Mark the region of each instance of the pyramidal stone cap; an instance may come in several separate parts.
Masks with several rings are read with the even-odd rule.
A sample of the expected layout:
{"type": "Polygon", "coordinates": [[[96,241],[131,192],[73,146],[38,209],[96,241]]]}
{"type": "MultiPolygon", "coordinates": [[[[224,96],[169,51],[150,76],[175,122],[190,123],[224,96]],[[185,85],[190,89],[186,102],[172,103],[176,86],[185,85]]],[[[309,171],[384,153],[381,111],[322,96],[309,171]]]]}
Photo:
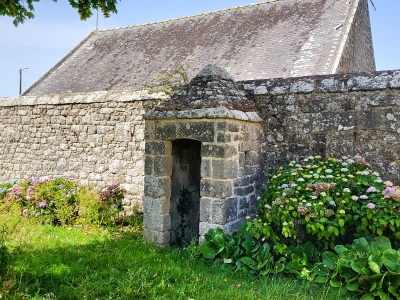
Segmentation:
{"type": "Polygon", "coordinates": [[[179,90],[174,93],[169,101],[160,105],[156,110],[160,111],[185,110],[223,107],[232,110],[237,110],[245,112],[255,112],[256,110],[254,104],[242,95],[239,90],[237,85],[232,77],[227,71],[220,67],[213,65],[208,65],[193,78],[191,79],[188,85],[179,90]]]}
{"type": "Polygon", "coordinates": [[[198,74],[195,78],[207,77],[209,76],[218,78],[222,80],[227,80],[234,81],[233,77],[224,69],[220,67],[210,64],[209,64],[201,71],[198,74]]]}

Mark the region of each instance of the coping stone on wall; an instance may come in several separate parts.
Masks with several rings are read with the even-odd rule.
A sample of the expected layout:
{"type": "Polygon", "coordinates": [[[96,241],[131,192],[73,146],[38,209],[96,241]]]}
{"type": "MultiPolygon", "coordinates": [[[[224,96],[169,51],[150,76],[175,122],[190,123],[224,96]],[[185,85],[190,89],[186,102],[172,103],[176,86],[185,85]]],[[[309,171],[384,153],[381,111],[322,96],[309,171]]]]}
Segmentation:
{"type": "Polygon", "coordinates": [[[245,92],[247,96],[258,95],[281,95],[290,93],[293,94],[301,93],[326,92],[366,91],[373,90],[380,90],[389,88],[396,89],[400,88],[400,70],[393,70],[391,71],[381,71],[370,73],[338,74],[332,75],[322,75],[292,78],[281,78],[271,79],[253,80],[238,82],[238,84],[245,92]]]}
{"type": "Polygon", "coordinates": [[[256,112],[245,112],[237,110],[232,110],[222,107],[212,108],[198,109],[179,111],[176,110],[172,111],[161,111],[151,110],[145,113],[144,118],[148,120],[153,119],[233,119],[252,122],[261,122],[262,120],[256,112]]]}
{"type": "Polygon", "coordinates": [[[130,102],[135,101],[158,100],[163,101],[169,98],[164,92],[154,93],[150,93],[146,90],[135,91],[127,90],[122,91],[104,91],[80,93],[55,94],[35,96],[26,96],[2,98],[0,102],[0,107],[24,106],[45,105],[77,104],[99,103],[104,102],[130,102]]]}

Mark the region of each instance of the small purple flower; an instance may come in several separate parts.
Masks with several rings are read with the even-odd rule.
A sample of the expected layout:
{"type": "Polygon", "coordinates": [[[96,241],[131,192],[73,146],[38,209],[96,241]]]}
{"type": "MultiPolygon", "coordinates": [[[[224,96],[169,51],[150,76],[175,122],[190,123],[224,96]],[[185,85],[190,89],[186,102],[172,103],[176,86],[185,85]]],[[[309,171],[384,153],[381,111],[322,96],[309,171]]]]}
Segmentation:
{"type": "Polygon", "coordinates": [[[22,213],[26,218],[28,215],[28,209],[23,209],[22,213]]]}
{"type": "Polygon", "coordinates": [[[43,202],[39,203],[38,207],[42,209],[46,208],[47,204],[44,200],[43,202]]]}
{"type": "Polygon", "coordinates": [[[376,206],[372,203],[368,203],[367,206],[367,208],[372,209],[376,208],[374,207],[376,206]]]}
{"type": "Polygon", "coordinates": [[[372,193],[377,191],[375,187],[371,187],[367,189],[368,194],[369,193],[372,193]]]}
{"type": "Polygon", "coordinates": [[[362,195],[358,198],[364,200],[368,199],[368,196],[366,195],[362,195]]]}

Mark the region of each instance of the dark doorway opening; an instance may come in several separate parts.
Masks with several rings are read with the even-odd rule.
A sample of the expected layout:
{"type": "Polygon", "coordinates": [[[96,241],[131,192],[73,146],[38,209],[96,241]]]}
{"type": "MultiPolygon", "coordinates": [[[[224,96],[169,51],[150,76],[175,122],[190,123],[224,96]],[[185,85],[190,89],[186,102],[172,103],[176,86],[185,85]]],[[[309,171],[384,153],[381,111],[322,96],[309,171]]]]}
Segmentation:
{"type": "Polygon", "coordinates": [[[171,227],[170,245],[182,246],[188,245],[193,239],[197,239],[199,235],[200,203],[200,183],[201,161],[201,142],[195,140],[185,139],[180,139],[172,142],[172,150],[173,160],[171,182],[171,201],[170,205],[171,227]]]}

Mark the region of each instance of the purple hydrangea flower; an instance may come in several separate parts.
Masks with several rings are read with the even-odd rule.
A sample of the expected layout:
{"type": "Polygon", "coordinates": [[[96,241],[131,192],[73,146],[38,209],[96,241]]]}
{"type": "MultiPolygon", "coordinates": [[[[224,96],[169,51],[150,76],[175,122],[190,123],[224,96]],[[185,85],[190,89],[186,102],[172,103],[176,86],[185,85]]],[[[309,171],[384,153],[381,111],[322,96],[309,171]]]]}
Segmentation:
{"type": "Polygon", "coordinates": [[[376,208],[374,207],[376,206],[372,203],[368,203],[367,206],[367,208],[372,209],[376,208]]]}
{"type": "Polygon", "coordinates": [[[375,187],[371,187],[367,189],[367,192],[370,193],[376,192],[376,188],[375,187]]]}
{"type": "Polygon", "coordinates": [[[358,198],[364,200],[368,199],[368,196],[366,195],[362,195],[358,198]]]}

